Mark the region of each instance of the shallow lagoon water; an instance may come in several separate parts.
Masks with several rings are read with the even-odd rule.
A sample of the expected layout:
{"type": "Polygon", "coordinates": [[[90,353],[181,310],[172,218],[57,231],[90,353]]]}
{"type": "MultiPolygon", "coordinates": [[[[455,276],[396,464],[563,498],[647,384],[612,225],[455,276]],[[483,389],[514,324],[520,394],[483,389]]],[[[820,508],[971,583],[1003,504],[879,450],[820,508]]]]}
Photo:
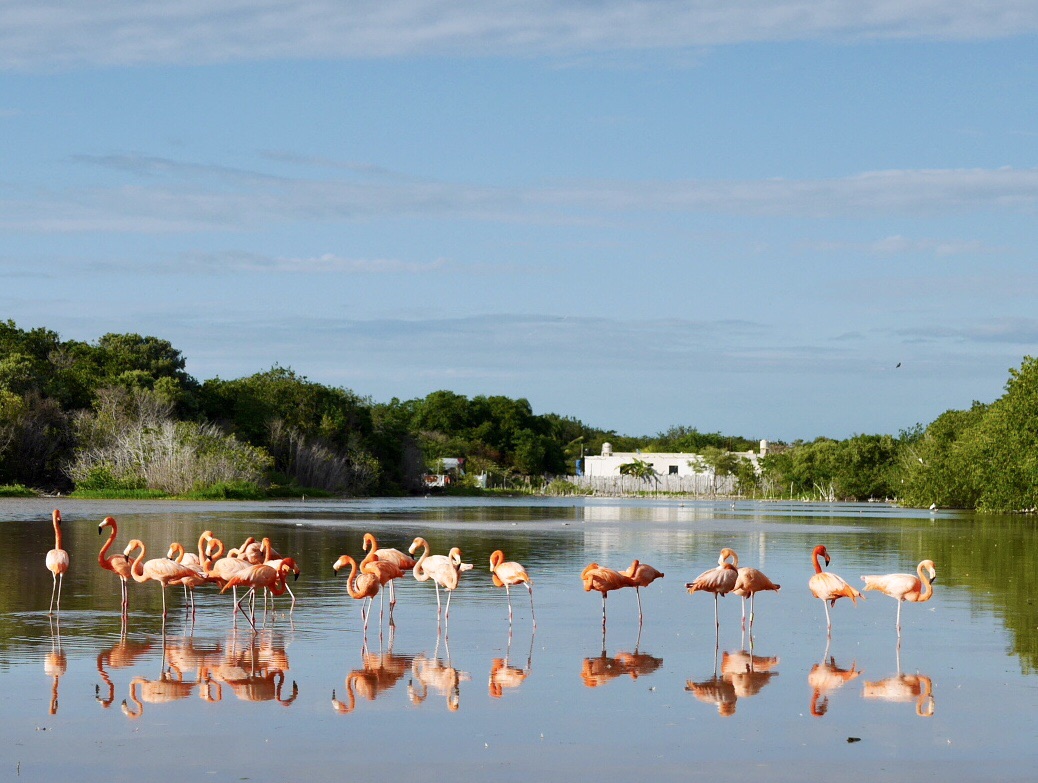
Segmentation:
{"type": "Polygon", "coordinates": [[[1038,634],[1033,599],[1037,545],[1034,519],[919,512],[875,504],[712,503],[671,500],[474,500],[423,498],[262,504],[59,501],[71,564],[57,622],[46,616],[52,581],[42,562],[53,541],[49,501],[0,501],[0,602],[0,721],[6,741],[0,751],[0,773],[28,780],[132,781],[167,777],[171,771],[218,780],[328,780],[424,770],[429,779],[560,780],[602,778],[802,780],[810,775],[838,775],[844,780],[1031,780],[1038,750],[1032,716],[1038,703],[1038,634]],[[231,616],[231,597],[200,589],[194,621],[184,611],[182,592],[169,590],[170,612],[163,631],[158,585],[132,584],[128,626],[120,624],[118,579],[97,567],[97,522],[110,513],[119,520],[118,548],[138,536],[160,557],[173,539],[190,547],[206,527],[233,546],[249,535],[266,536],[303,566],[292,613],[285,597],[252,628],[231,616]],[[330,569],[338,554],[360,555],[362,534],[403,550],[419,534],[440,554],[456,544],[473,564],[453,598],[446,634],[437,632],[435,590],[410,580],[398,586],[394,625],[379,621],[378,600],[365,638],[359,608],[330,569]],[[924,557],[937,562],[936,596],[928,604],[904,605],[900,646],[894,629],[895,601],[872,591],[856,606],[843,599],[833,608],[833,638],[827,641],[822,604],[807,591],[811,548],[826,544],[834,571],[858,586],[860,573],[911,572],[924,557]],[[713,565],[725,545],[784,587],[758,596],[752,638],[740,628],[740,602],[734,595],[720,600],[720,630],[715,634],[711,596],[686,593],[683,583],[713,565]],[[583,592],[579,573],[591,561],[624,569],[635,556],[667,573],[642,593],[644,623],[639,627],[634,591],[611,593],[604,635],[599,594],[583,592]],[[525,564],[534,581],[535,630],[525,589],[512,589],[513,621],[510,629],[505,593],[491,586],[486,561],[494,548],[525,564]]]}

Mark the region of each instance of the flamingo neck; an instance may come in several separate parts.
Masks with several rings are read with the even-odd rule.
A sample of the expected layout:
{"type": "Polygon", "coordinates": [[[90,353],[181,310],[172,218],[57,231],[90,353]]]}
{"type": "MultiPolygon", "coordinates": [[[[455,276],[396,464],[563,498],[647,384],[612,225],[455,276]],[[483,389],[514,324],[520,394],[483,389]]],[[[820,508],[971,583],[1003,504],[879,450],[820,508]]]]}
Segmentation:
{"type": "Polygon", "coordinates": [[[105,542],[100,550],[98,557],[98,563],[104,568],[107,562],[106,555],[113,543],[117,535],[117,532],[114,526],[111,526],[111,530],[108,538],[105,542]]]}
{"type": "Polygon", "coordinates": [[[150,580],[144,574],[142,565],[146,552],[145,543],[137,541],[140,551],[138,555],[131,565],[131,576],[138,582],[145,582],[150,580]]]}
{"type": "Polygon", "coordinates": [[[932,597],[933,593],[932,583],[928,573],[921,563],[917,568],[917,572],[920,582],[921,587],[920,596],[917,602],[926,602],[932,597]]]}
{"type": "Polygon", "coordinates": [[[55,549],[62,550],[62,533],[60,525],[60,517],[56,512],[52,518],[53,526],[55,534],[55,549]]]}
{"type": "Polygon", "coordinates": [[[359,594],[356,588],[355,579],[357,568],[357,562],[352,558],[348,558],[350,569],[347,579],[346,585],[347,591],[351,598],[358,599],[364,597],[359,594]]]}
{"type": "Polygon", "coordinates": [[[821,553],[817,550],[812,553],[812,558],[814,566],[814,570],[816,574],[822,573],[822,567],[820,561],[821,557],[821,553]]]}

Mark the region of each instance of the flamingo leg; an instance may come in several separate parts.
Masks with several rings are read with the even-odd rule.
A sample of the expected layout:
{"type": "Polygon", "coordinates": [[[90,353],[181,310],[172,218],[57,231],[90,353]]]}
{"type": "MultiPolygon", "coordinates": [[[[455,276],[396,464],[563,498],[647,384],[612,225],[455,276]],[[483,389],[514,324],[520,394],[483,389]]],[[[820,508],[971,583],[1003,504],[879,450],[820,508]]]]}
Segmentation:
{"type": "Polygon", "coordinates": [[[391,615],[396,603],[394,580],[389,580],[390,606],[390,611],[391,615]]]}
{"type": "Polygon", "coordinates": [[[831,620],[828,606],[828,602],[823,600],[823,606],[825,610],[827,626],[827,637],[831,637],[831,620]]]}
{"type": "Polygon", "coordinates": [[[533,626],[536,627],[536,618],[535,618],[533,601],[532,592],[532,586],[528,583],[526,583],[527,588],[529,593],[531,606],[531,614],[533,622],[533,626]]]}
{"type": "Polygon", "coordinates": [[[715,629],[719,629],[718,603],[718,595],[715,591],[714,595],[715,607],[715,629]]]}
{"type": "MultiPolygon", "coordinates": [[[[52,582],[53,580],[52,592],[49,611],[48,614],[52,615],[54,612],[55,595],[57,591],[57,573],[52,574],[52,582]]],[[[58,598],[59,607],[60,609],[60,594],[58,598]]]]}
{"type": "Polygon", "coordinates": [[[167,615],[167,610],[165,594],[165,590],[166,586],[164,583],[160,583],[162,591],[162,600],[163,606],[162,617],[165,619],[167,615]]]}
{"type": "Polygon", "coordinates": [[[638,608],[639,623],[639,627],[641,627],[643,620],[642,606],[640,598],[640,587],[636,585],[636,593],[638,608]]]}
{"type": "Polygon", "coordinates": [[[445,624],[449,618],[449,608],[450,602],[453,592],[452,590],[447,590],[448,596],[446,604],[444,616],[444,620],[445,624]]]}
{"type": "Polygon", "coordinates": [[[901,600],[897,600],[897,609],[896,624],[897,636],[900,637],[901,633],[901,625],[900,618],[902,602],[901,600]]]}
{"type": "Polygon", "coordinates": [[[508,603],[508,607],[509,613],[508,612],[509,624],[510,629],[512,624],[513,614],[512,607],[510,601],[509,585],[505,583],[506,594],[506,598],[508,603]]]}

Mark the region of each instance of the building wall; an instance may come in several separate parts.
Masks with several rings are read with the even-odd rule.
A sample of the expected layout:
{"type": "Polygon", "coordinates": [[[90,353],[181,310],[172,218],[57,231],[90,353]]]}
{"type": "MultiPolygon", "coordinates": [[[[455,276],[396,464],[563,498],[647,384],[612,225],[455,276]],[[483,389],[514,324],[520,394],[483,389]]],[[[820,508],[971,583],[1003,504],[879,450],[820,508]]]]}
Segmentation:
{"type": "MultiPolygon", "coordinates": [[[[697,454],[687,453],[618,453],[584,457],[584,475],[590,477],[611,477],[620,475],[620,466],[637,460],[641,460],[650,464],[659,476],[673,475],[682,476],[711,475],[713,471],[700,462],[697,454]],[[689,462],[700,466],[694,468],[689,462]]],[[[757,467],[758,455],[754,452],[744,452],[737,455],[751,460],[757,467]]]]}

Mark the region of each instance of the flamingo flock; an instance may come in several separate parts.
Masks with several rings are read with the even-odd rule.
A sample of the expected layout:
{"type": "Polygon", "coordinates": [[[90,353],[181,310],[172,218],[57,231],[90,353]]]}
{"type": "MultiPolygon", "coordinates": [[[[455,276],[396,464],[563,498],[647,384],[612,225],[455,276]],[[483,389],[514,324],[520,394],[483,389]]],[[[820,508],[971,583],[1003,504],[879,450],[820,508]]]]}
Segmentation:
{"type": "MultiPolygon", "coordinates": [[[[182,585],[193,617],[195,589],[212,582],[222,592],[233,590],[233,615],[246,612],[241,603],[249,598],[248,621],[254,630],[256,593],[262,592],[264,603],[288,592],[296,602],[287,581],[290,574],[297,579],[301,571],[294,558],[276,553],[268,537],[258,542],[250,536],[241,546],[227,551],[223,542],[207,529],[198,537],[197,553],[187,552],[181,543],[171,542],[166,557],[146,559],[147,548],[141,539],[132,539],[120,554],[107,555],[118,535],[118,522],[109,515],[98,526],[99,534],[110,531],[98,554],[98,566],[115,574],[120,579],[120,607],[124,618],[128,610],[128,582],[157,582],[162,590],[163,618],[167,616],[166,587],[182,585]],[[246,591],[238,598],[237,587],[246,591]]],[[[406,552],[380,546],[374,534],[365,532],[361,562],[344,553],[333,564],[334,573],[349,566],[346,588],[348,597],[362,602],[363,625],[366,632],[374,597],[386,587],[390,594],[390,624],[396,603],[394,583],[409,572],[417,582],[432,581],[436,592],[438,628],[449,621],[451,600],[463,573],[475,567],[463,561],[461,548],[451,547],[446,554],[432,554],[426,538],[415,537],[406,552]],[[446,603],[441,603],[441,588],[446,592],[446,603]]],[[[756,568],[740,566],[737,552],[727,547],[721,550],[716,565],[684,584],[689,593],[704,592],[713,594],[715,630],[720,626],[719,599],[732,592],[742,599],[742,628],[747,626],[746,598],[750,600],[749,625],[754,625],[754,599],[757,592],[779,591],[781,587],[756,568]]],[[[592,562],[580,572],[584,590],[601,594],[603,632],[606,625],[606,602],[608,593],[632,586],[636,590],[639,628],[644,618],[640,591],[665,574],[637,558],[624,572],[592,562]]],[[[901,605],[906,602],[923,603],[933,598],[937,567],[928,559],[920,562],[915,574],[862,575],[865,591],[880,591],[898,601],[894,628],[901,637],[901,605]]],[[[814,573],[807,582],[810,593],[824,603],[827,637],[832,637],[831,609],[839,598],[864,599],[862,593],[836,574],[822,568],[832,560],[825,546],[817,545],[810,554],[814,573]]],[[[521,585],[529,591],[531,622],[536,629],[532,580],[524,565],[507,559],[502,549],[496,549],[489,558],[490,584],[505,589],[509,628],[514,620],[509,587],[521,585]]],[[[56,508],[51,516],[56,543],[44,559],[53,581],[49,615],[60,611],[62,581],[70,562],[69,553],[62,548],[61,512],[56,508]]]]}

